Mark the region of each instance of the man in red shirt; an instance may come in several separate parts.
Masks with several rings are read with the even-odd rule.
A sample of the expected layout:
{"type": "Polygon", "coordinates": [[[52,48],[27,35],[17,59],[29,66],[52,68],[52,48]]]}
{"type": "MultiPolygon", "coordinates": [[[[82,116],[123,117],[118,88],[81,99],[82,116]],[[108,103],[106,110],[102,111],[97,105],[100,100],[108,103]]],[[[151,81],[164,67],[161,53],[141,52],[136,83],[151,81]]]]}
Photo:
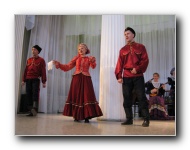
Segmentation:
{"type": "Polygon", "coordinates": [[[37,45],[36,45],[32,47],[32,51],[33,57],[29,58],[27,61],[26,67],[24,73],[22,81],[22,85],[24,85],[26,82],[26,91],[28,103],[28,107],[30,111],[30,113],[26,116],[36,116],[38,111],[39,92],[40,90],[40,77],[43,84],[43,88],[47,87],[46,86],[46,64],[44,59],[40,57],[39,58],[39,53],[40,53],[42,49],[37,45]]]}
{"type": "Polygon", "coordinates": [[[132,97],[134,91],[139,102],[139,108],[144,119],[144,121],[142,125],[144,127],[148,127],[149,125],[149,115],[147,99],[145,93],[144,78],[143,73],[146,71],[149,61],[145,46],[141,44],[134,41],[135,36],[135,32],[132,28],[128,27],[127,27],[124,32],[124,33],[127,43],[120,51],[119,56],[115,70],[115,74],[117,79],[119,83],[122,83],[122,87],[124,100],[123,106],[126,114],[126,121],[121,124],[124,125],[129,125],[133,124],[132,105],[132,97]]]}

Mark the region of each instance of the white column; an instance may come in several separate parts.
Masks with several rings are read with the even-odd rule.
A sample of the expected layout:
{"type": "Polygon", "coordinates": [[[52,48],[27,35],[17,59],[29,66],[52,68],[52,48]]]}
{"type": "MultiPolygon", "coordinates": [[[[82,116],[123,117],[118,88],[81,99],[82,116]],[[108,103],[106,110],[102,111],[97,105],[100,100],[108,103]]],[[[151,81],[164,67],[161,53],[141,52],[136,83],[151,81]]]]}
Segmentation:
{"type": "Polygon", "coordinates": [[[119,54],[119,50],[125,45],[124,31],[125,27],[125,16],[123,15],[103,15],[102,18],[102,25],[101,42],[100,63],[100,86],[99,103],[103,113],[103,116],[98,118],[98,120],[120,120],[125,119],[125,115],[123,107],[122,85],[117,82],[115,75],[115,68],[119,54]]]}

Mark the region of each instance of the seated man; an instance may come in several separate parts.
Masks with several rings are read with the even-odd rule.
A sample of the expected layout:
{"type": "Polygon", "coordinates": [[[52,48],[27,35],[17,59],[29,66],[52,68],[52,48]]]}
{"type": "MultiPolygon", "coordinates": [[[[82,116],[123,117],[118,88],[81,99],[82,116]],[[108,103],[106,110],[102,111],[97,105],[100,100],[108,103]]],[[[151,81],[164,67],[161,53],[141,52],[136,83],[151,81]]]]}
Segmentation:
{"type": "Polygon", "coordinates": [[[171,76],[172,77],[168,77],[168,83],[171,87],[170,86],[170,91],[169,95],[171,98],[172,104],[174,105],[170,106],[173,108],[171,108],[169,113],[173,116],[175,116],[175,68],[172,68],[170,72],[171,76]]]}

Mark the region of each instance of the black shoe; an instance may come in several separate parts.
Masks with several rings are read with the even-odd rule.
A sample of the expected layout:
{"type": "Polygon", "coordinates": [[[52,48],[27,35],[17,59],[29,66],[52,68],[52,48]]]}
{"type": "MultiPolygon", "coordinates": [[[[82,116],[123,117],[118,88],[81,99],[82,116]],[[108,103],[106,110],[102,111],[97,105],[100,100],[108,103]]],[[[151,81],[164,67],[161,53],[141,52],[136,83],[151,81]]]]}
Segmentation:
{"type": "Polygon", "coordinates": [[[141,125],[144,127],[149,127],[149,122],[150,124],[149,120],[144,120],[143,124],[141,125]]]}
{"type": "Polygon", "coordinates": [[[33,115],[34,116],[38,115],[37,114],[37,112],[35,108],[34,107],[31,111],[31,112],[33,115]]]}
{"type": "Polygon", "coordinates": [[[133,119],[128,119],[124,122],[120,124],[122,125],[132,125],[133,123],[133,119]]]}
{"type": "Polygon", "coordinates": [[[33,116],[33,115],[30,111],[30,113],[25,116],[33,116]]]}
{"type": "Polygon", "coordinates": [[[85,123],[89,123],[89,119],[85,119],[85,123]]]}
{"type": "Polygon", "coordinates": [[[74,122],[79,122],[79,120],[75,119],[74,118],[74,122]]]}

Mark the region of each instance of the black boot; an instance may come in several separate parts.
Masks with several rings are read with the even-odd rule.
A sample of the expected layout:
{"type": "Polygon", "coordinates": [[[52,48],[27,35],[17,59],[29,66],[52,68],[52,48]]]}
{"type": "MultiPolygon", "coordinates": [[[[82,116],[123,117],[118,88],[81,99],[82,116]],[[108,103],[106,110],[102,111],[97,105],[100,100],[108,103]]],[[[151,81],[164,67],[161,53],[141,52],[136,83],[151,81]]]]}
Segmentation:
{"type": "Polygon", "coordinates": [[[33,108],[31,110],[32,115],[33,113],[33,116],[36,116],[38,111],[38,102],[34,101],[33,104],[33,108]]]}
{"type": "Polygon", "coordinates": [[[32,108],[30,112],[28,112],[30,113],[25,116],[36,116],[37,114],[37,112],[35,108],[32,108]]]}
{"type": "Polygon", "coordinates": [[[31,111],[31,112],[33,115],[34,116],[38,115],[37,114],[37,112],[36,108],[33,108],[31,111]]]}
{"type": "Polygon", "coordinates": [[[120,124],[122,125],[132,125],[133,123],[133,118],[127,118],[128,119],[124,122],[120,124]]]}
{"type": "Polygon", "coordinates": [[[133,119],[132,115],[133,117],[132,111],[132,107],[130,108],[124,108],[127,120],[124,122],[120,124],[123,125],[129,125],[133,124],[133,119]]]}
{"type": "Polygon", "coordinates": [[[29,112],[29,114],[25,115],[30,117],[33,116],[32,112],[29,112]]]}
{"type": "Polygon", "coordinates": [[[89,119],[87,117],[85,120],[85,123],[89,123],[89,119]]]}
{"type": "Polygon", "coordinates": [[[142,115],[144,119],[144,121],[142,125],[144,127],[148,127],[150,123],[149,118],[150,118],[149,114],[148,109],[143,109],[142,111],[142,115]]]}
{"type": "Polygon", "coordinates": [[[142,125],[144,127],[149,127],[150,121],[148,119],[144,119],[144,121],[142,125]]]}
{"type": "Polygon", "coordinates": [[[29,114],[25,116],[36,116],[38,111],[37,107],[38,109],[38,105],[37,102],[34,101],[33,103],[33,107],[31,107],[29,114]]]}

